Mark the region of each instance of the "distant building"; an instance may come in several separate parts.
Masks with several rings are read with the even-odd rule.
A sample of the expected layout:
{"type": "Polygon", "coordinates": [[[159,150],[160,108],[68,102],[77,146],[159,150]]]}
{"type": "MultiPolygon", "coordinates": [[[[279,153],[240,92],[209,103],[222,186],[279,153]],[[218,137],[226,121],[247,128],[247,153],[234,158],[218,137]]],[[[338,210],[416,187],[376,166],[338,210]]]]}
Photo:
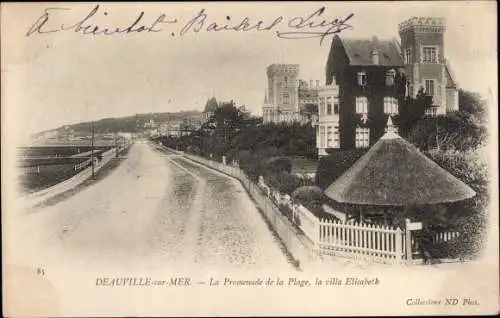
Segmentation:
{"type": "Polygon", "coordinates": [[[251,118],[250,117],[251,115],[249,110],[247,110],[245,105],[243,105],[238,108],[238,109],[240,113],[243,117],[245,119],[251,118]]]}
{"type": "Polygon", "coordinates": [[[305,124],[310,122],[314,124],[315,118],[318,114],[317,110],[318,106],[318,91],[320,87],[319,80],[316,80],[314,85],[313,80],[309,80],[309,84],[303,80],[299,80],[298,96],[299,100],[299,123],[305,124]],[[311,110],[316,109],[316,112],[311,110]]]}
{"type": "Polygon", "coordinates": [[[299,81],[298,95],[299,101],[299,109],[303,108],[305,105],[309,104],[313,104],[317,105],[318,101],[318,90],[320,86],[320,81],[318,80],[317,79],[314,85],[313,80],[310,80],[308,85],[306,81],[300,80],[299,81]]]}
{"type": "Polygon", "coordinates": [[[272,64],[267,67],[267,71],[268,83],[264,100],[263,111],[263,124],[285,122],[289,123],[299,120],[299,114],[298,81],[299,69],[299,65],[295,64],[272,64]]]}
{"type": "Polygon", "coordinates": [[[219,105],[215,97],[211,97],[207,102],[204,110],[202,116],[202,118],[201,122],[204,123],[208,121],[215,113],[219,106],[219,105]]]}
{"type": "Polygon", "coordinates": [[[158,125],[153,119],[149,119],[149,121],[145,122],[143,126],[145,128],[157,128],[158,126],[158,125]]]}

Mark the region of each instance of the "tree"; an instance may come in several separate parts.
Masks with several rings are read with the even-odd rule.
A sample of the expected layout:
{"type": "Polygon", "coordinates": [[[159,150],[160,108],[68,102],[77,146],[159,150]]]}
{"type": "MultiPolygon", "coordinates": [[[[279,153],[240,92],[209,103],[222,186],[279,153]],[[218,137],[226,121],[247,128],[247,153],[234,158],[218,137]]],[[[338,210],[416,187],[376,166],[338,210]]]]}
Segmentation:
{"type": "Polygon", "coordinates": [[[458,92],[459,94],[459,111],[467,113],[472,115],[477,118],[480,122],[485,123],[487,119],[486,101],[482,98],[480,94],[472,92],[467,91],[460,88],[458,92]]]}
{"type": "Polygon", "coordinates": [[[417,122],[411,129],[407,137],[414,144],[422,150],[427,150],[438,147],[443,150],[450,149],[454,149],[462,151],[466,151],[470,149],[475,149],[486,142],[487,134],[487,128],[485,124],[481,122],[479,118],[467,111],[461,111],[433,117],[424,117],[417,122]]]}
{"type": "Polygon", "coordinates": [[[306,104],[305,104],[301,110],[303,113],[311,115],[316,114],[318,114],[318,105],[316,104],[308,103],[306,104]]]}

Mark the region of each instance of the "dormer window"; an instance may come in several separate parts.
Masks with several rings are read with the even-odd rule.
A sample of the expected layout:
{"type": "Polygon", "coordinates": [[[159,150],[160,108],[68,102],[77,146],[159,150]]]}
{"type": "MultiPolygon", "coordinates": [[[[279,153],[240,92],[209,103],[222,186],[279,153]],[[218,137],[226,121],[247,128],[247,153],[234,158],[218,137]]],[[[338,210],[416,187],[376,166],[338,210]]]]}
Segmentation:
{"type": "Polygon", "coordinates": [[[392,70],[387,71],[386,76],[386,85],[388,86],[392,86],[394,85],[394,81],[396,73],[394,69],[390,69],[392,70]]]}
{"type": "Polygon", "coordinates": [[[336,85],[336,79],[335,75],[330,76],[332,77],[331,85],[336,85]]]}
{"type": "Polygon", "coordinates": [[[379,54],[378,50],[373,50],[372,53],[372,64],[377,65],[379,64],[379,54]]]}
{"type": "Polygon", "coordinates": [[[366,86],[367,84],[367,74],[363,71],[359,72],[358,73],[358,85],[361,86],[366,86]]]}

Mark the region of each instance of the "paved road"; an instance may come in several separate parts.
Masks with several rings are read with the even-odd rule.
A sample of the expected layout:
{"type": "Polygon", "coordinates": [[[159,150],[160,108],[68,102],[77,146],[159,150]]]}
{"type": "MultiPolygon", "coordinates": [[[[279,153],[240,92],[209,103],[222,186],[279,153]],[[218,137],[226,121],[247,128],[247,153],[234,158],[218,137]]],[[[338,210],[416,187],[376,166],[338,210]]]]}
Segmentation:
{"type": "Polygon", "coordinates": [[[109,176],[60,203],[38,210],[26,212],[13,219],[15,229],[10,240],[14,247],[12,255],[33,263],[75,262],[89,266],[93,264],[134,269],[165,267],[184,269],[191,266],[198,268],[219,270],[223,269],[264,270],[291,268],[283,252],[244,190],[238,182],[217,172],[198,165],[176,155],[163,152],[145,143],[137,143],[131,148],[128,156],[109,176]]]}

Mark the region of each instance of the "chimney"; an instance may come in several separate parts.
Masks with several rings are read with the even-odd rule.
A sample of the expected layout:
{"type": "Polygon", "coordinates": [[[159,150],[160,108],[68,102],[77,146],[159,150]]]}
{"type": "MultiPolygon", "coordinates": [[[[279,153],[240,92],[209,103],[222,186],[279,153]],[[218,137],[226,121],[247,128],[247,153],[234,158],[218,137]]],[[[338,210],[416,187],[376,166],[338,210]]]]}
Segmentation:
{"type": "Polygon", "coordinates": [[[372,57],[371,55],[372,60],[372,64],[377,65],[379,64],[379,57],[378,42],[378,38],[375,36],[373,36],[372,43],[372,57]]]}
{"type": "Polygon", "coordinates": [[[312,88],[313,86],[313,80],[310,80],[309,87],[312,88]]]}
{"type": "Polygon", "coordinates": [[[317,80],[316,81],[316,88],[320,87],[319,86],[319,82],[321,81],[317,80]]]}

